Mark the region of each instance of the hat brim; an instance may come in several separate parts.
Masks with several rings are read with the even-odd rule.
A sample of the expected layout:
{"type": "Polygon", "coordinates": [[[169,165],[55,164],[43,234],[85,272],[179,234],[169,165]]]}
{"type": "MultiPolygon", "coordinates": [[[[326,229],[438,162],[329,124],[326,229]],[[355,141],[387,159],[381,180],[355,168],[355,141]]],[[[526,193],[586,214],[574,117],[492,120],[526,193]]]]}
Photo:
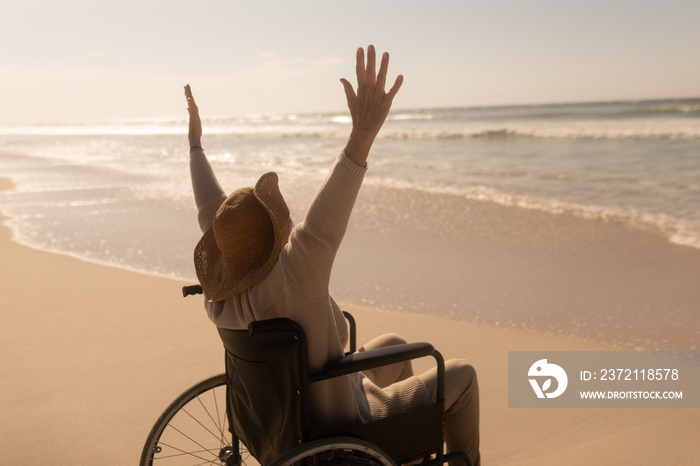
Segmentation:
{"type": "Polygon", "coordinates": [[[276,263],[284,244],[286,231],[289,220],[289,210],[279,189],[278,178],[273,171],[262,176],[258,181],[253,191],[256,198],[264,208],[270,219],[270,225],[265,227],[267,231],[259,234],[269,234],[269,229],[271,224],[274,240],[270,249],[241,257],[230,258],[224,255],[217,244],[213,228],[208,229],[203,235],[195,248],[194,254],[195,268],[198,278],[209,301],[215,302],[222,301],[245,291],[249,289],[264,279],[276,263]]]}

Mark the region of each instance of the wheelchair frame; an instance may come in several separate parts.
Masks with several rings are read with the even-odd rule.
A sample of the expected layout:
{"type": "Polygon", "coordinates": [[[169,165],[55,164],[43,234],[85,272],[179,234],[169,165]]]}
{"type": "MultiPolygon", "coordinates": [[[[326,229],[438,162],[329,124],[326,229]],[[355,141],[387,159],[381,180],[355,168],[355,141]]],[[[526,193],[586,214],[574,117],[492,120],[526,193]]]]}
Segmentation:
{"type": "MultiPolygon", "coordinates": [[[[288,319],[273,319],[265,321],[252,322],[248,331],[219,329],[227,354],[227,372],[207,379],[186,390],[169,405],[153,426],[142,451],[140,465],[202,464],[235,465],[257,464],[245,445],[235,434],[235,420],[229,396],[232,382],[229,358],[236,339],[246,340],[263,334],[275,339],[275,332],[287,332],[297,341],[301,352],[298,358],[301,384],[297,390],[299,405],[295,412],[301,415],[298,421],[298,446],[283,448],[280,455],[268,464],[275,466],[298,464],[309,465],[353,464],[358,465],[392,465],[420,461],[426,465],[436,465],[455,460],[462,460],[468,466],[472,466],[469,456],[462,452],[443,454],[444,360],[438,351],[429,343],[410,343],[356,353],[356,328],[354,319],[349,313],[343,312],[350,326],[350,350],[345,357],[330,363],[321,372],[309,374],[306,365],[306,344],[304,331],[297,323],[288,319]],[[311,435],[308,414],[308,388],[311,383],[425,356],[434,356],[438,367],[437,402],[326,436],[311,435]],[[405,427],[417,423],[430,424],[440,432],[417,432],[405,427]],[[174,445],[182,440],[188,447],[174,445]],[[174,463],[182,459],[188,463],[174,463]]],[[[203,292],[198,284],[183,288],[183,296],[203,292]]]]}

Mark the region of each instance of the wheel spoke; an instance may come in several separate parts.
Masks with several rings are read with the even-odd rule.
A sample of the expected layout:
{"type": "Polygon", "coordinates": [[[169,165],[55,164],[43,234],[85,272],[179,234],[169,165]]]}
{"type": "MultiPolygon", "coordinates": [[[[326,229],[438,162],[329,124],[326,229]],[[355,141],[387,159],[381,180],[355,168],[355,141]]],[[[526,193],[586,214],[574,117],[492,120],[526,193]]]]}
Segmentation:
{"type": "Polygon", "coordinates": [[[201,464],[215,464],[219,457],[210,450],[203,447],[202,446],[203,450],[197,451],[186,451],[172,445],[167,444],[159,441],[159,444],[172,449],[181,453],[177,454],[173,454],[154,458],[154,460],[160,460],[186,456],[191,456],[200,460],[205,462],[201,464]],[[214,456],[214,460],[211,460],[198,455],[198,453],[208,453],[214,456]]]}
{"type": "MultiPolygon", "coordinates": [[[[210,449],[208,449],[200,443],[174,426],[169,424],[169,428],[170,427],[192,442],[198,446],[204,451],[210,452],[209,453],[213,456],[218,459],[218,455],[213,453],[212,453],[210,449]]],[[[178,450],[184,452],[184,450],[179,449],[175,448],[178,450]]],[[[206,458],[204,458],[198,457],[201,459],[206,460],[206,458]]]]}
{"type": "MultiPolygon", "coordinates": [[[[187,412],[187,414],[200,424],[204,428],[214,435],[217,439],[222,440],[224,436],[221,426],[219,421],[219,423],[214,419],[209,410],[204,404],[198,395],[197,400],[208,416],[218,431],[220,435],[219,437],[204,426],[204,425],[187,412]]],[[[212,389],[212,392],[214,399],[216,414],[219,419],[218,407],[218,403],[216,403],[216,396],[214,391],[212,389]]]]}
{"type": "MultiPolygon", "coordinates": [[[[198,424],[210,434],[218,441],[220,442],[221,441],[221,437],[213,432],[187,410],[183,408],[184,409],[180,409],[185,413],[198,424]]],[[[208,416],[211,418],[211,415],[208,416]]]]}
{"type": "Polygon", "coordinates": [[[204,462],[193,465],[191,466],[200,466],[208,464],[220,464],[220,462],[218,461],[207,461],[205,460],[204,462]]]}
{"type": "Polygon", "coordinates": [[[216,414],[217,416],[217,421],[218,421],[216,425],[219,426],[219,431],[221,434],[222,445],[226,444],[225,443],[225,431],[222,429],[226,426],[221,421],[220,411],[218,406],[218,402],[215,390],[212,390],[212,396],[214,400],[216,414]]]}

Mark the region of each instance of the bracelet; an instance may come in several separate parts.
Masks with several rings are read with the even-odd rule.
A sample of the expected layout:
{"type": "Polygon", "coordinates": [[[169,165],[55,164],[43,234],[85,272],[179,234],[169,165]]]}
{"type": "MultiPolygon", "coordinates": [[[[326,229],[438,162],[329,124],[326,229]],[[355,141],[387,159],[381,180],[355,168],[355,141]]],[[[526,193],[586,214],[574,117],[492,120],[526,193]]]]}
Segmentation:
{"type": "Polygon", "coordinates": [[[195,150],[199,150],[203,152],[204,152],[204,149],[200,146],[194,146],[190,148],[190,152],[194,151],[195,150]]]}

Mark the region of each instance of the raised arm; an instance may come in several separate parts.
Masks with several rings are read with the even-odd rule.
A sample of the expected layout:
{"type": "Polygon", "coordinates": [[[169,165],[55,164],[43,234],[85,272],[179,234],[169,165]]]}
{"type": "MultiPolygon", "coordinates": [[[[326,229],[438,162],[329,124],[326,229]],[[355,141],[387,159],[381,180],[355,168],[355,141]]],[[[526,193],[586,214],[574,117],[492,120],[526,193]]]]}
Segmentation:
{"type": "Polygon", "coordinates": [[[188,137],[190,148],[190,172],[195,200],[198,210],[198,219],[202,231],[208,230],[211,226],[214,216],[222,202],[226,199],[226,195],[221,187],[201,146],[202,126],[198,108],[192,95],[191,89],[188,83],[185,87],[185,95],[188,103],[189,121],[188,137]]]}
{"type": "Polygon", "coordinates": [[[389,92],[383,91],[388,67],[388,54],[384,54],[378,75],[375,71],[375,52],[373,46],[368,46],[367,67],[364,61],[364,51],[360,48],[357,53],[357,68],[358,88],[356,93],[347,80],[342,79],[353,123],[350,137],[343,151],[336,161],[330,173],[312,201],[303,222],[292,233],[288,247],[291,271],[309,299],[321,299],[327,292],[333,260],[344,236],[350,216],[366,170],[366,162],[369,151],[389,111],[392,100],[398,91],[403,79],[400,75],[389,92]]]}
{"type": "Polygon", "coordinates": [[[385,87],[389,61],[389,54],[385,52],[382,56],[379,70],[376,74],[376,54],[374,46],[369,45],[367,49],[367,62],[365,66],[364,49],[358,48],[356,56],[356,72],[358,84],[357,93],[347,79],[341,79],[345,92],[352,119],[352,129],[345,151],[349,158],[361,166],[365,166],[369,151],[374,140],[382,126],[388,114],[394,97],[399,90],[403,81],[403,76],[399,74],[389,92],[385,92],[385,87]]]}
{"type": "Polygon", "coordinates": [[[341,79],[345,92],[352,120],[352,129],[348,140],[344,148],[344,153],[352,163],[342,160],[335,166],[326,182],[317,193],[310,207],[305,220],[331,244],[339,245],[352,209],[359,184],[353,185],[351,189],[342,189],[347,182],[345,178],[340,177],[339,172],[363,176],[370,149],[388,114],[394,97],[403,83],[403,77],[399,75],[391,89],[385,93],[385,86],[389,62],[388,52],[383,54],[378,74],[376,70],[374,46],[369,45],[367,49],[367,61],[366,66],[364,50],[359,48],[356,54],[357,93],[346,79],[341,79]],[[347,208],[337,208],[341,200],[347,208]],[[344,183],[334,183],[335,178],[340,178],[344,183]],[[339,165],[346,170],[337,170],[339,165]]]}

